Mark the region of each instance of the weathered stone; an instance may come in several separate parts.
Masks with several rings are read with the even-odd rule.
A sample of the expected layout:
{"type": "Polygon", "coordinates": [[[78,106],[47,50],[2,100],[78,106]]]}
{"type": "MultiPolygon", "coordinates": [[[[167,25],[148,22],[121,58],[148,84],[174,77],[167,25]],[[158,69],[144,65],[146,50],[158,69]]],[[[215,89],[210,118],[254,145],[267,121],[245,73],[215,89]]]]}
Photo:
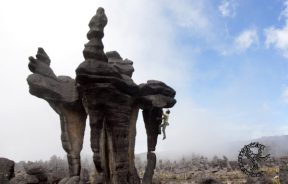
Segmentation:
{"type": "Polygon", "coordinates": [[[142,96],[149,95],[158,94],[162,94],[166,96],[174,98],[176,93],[175,90],[164,83],[160,81],[154,80],[148,80],[146,84],[141,84],[140,87],[140,92],[142,96]]]}
{"type": "Polygon", "coordinates": [[[156,154],[153,152],[148,152],[147,157],[147,164],[143,178],[143,179],[142,183],[145,184],[151,184],[152,182],[153,177],[154,173],[154,170],[156,166],[156,154]]]}
{"type": "Polygon", "coordinates": [[[152,183],[153,173],[154,175],[154,170],[156,166],[156,154],[152,152],[156,150],[158,134],[162,133],[160,127],[162,120],[162,108],[169,108],[175,105],[176,101],[174,97],[176,93],[173,89],[162,82],[153,80],[149,80],[146,84],[140,84],[140,92],[139,96],[137,100],[138,100],[139,107],[143,109],[143,117],[145,125],[147,137],[147,147],[148,145],[147,161],[148,163],[144,175],[143,179],[143,183],[152,183]]]}
{"type": "Polygon", "coordinates": [[[36,163],[31,163],[31,162],[29,163],[24,166],[25,170],[28,175],[35,176],[39,181],[40,182],[44,182],[48,180],[47,171],[40,165],[36,163]]]}
{"type": "Polygon", "coordinates": [[[0,183],[4,183],[2,184],[8,183],[9,180],[13,177],[14,177],[14,165],[15,165],[14,161],[4,158],[0,158],[0,183]]]}
{"type": "Polygon", "coordinates": [[[89,40],[89,41],[85,46],[83,53],[85,59],[91,58],[92,59],[97,59],[98,61],[102,61],[107,62],[108,60],[103,50],[102,37],[103,39],[104,34],[103,30],[107,23],[107,18],[105,14],[105,12],[103,8],[98,8],[98,9],[95,16],[93,16],[89,24],[90,31],[87,33],[87,37],[89,40]]]}
{"type": "Polygon", "coordinates": [[[106,53],[107,58],[108,56],[108,60],[109,64],[111,60],[111,62],[117,60],[115,61],[120,60],[120,62],[123,60],[119,53],[116,51],[109,51],[107,52],[106,53]]]}
{"type": "Polygon", "coordinates": [[[148,152],[153,151],[157,150],[156,149],[158,134],[162,133],[159,131],[162,120],[162,109],[160,108],[154,108],[156,107],[149,109],[145,109],[142,111],[144,123],[145,123],[145,127],[147,136],[147,140],[148,152]]]}
{"type": "Polygon", "coordinates": [[[29,59],[30,61],[28,66],[31,72],[36,73],[34,74],[39,74],[39,75],[55,79],[56,80],[57,78],[53,71],[50,67],[50,59],[48,55],[46,53],[43,48],[38,48],[38,52],[36,56],[36,60],[33,56],[29,57],[29,59]]]}
{"type": "Polygon", "coordinates": [[[50,58],[42,48],[39,48],[37,55],[36,54],[37,59],[30,58],[29,68],[33,74],[29,75],[27,79],[29,86],[29,92],[33,95],[43,99],[47,101],[52,108],[58,113],[60,117],[61,127],[61,137],[62,145],[67,154],[68,161],[69,165],[69,172],[71,176],[80,175],[80,168],[81,170],[80,161],[80,153],[82,148],[84,135],[86,118],[87,116],[85,110],[79,97],[75,82],[75,80],[67,76],[62,76],[56,77],[53,71],[49,66],[50,62],[50,58]],[[50,71],[47,73],[44,71],[50,71]]]}
{"type": "MultiPolygon", "coordinates": [[[[10,180],[9,184],[27,184],[26,175],[22,174],[18,174],[20,175],[16,175],[15,177],[10,180]]],[[[5,184],[4,182],[3,184],[5,184]]]]}
{"type": "MultiPolygon", "coordinates": [[[[86,47],[83,54],[86,60],[77,68],[76,73],[77,75],[76,80],[79,85],[79,89],[83,95],[82,100],[86,110],[89,114],[91,130],[91,146],[94,153],[93,159],[98,173],[103,176],[103,182],[120,183],[140,183],[139,177],[135,177],[135,169],[134,162],[129,160],[134,159],[134,155],[131,155],[131,145],[134,145],[128,140],[135,139],[129,132],[131,125],[131,120],[135,115],[133,109],[135,100],[133,95],[137,94],[138,90],[138,86],[131,80],[129,76],[125,77],[120,74],[128,74],[132,75],[132,73],[126,73],[124,69],[121,71],[121,67],[116,67],[122,62],[120,55],[115,53],[109,54],[111,63],[108,63],[105,59],[101,60],[99,56],[97,59],[85,56],[86,47]],[[120,61],[115,62],[116,58],[120,61]]],[[[94,25],[93,29],[102,30],[102,28],[97,28],[98,23],[94,21],[94,25]]],[[[94,36],[88,36],[88,39],[101,39],[100,37],[94,36]]],[[[98,49],[94,52],[101,53],[101,48],[93,48],[98,49]]],[[[101,20],[100,16],[95,15],[101,20]]]]}
{"type": "Polygon", "coordinates": [[[173,107],[176,102],[177,101],[173,98],[169,97],[159,94],[155,95],[149,95],[140,97],[138,100],[141,107],[143,109],[154,107],[163,108],[169,108],[173,107]]]}
{"type": "Polygon", "coordinates": [[[156,155],[154,152],[156,149],[158,134],[162,132],[159,129],[162,121],[162,108],[154,107],[153,107],[149,109],[143,109],[142,114],[143,112],[143,120],[144,120],[147,137],[147,145],[148,149],[147,158],[147,164],[143,178],[143,184],[148,184],[152,183],[153,173],[154,175],[154,170],[156,166],[156,155]]]}
{"type": "Polygon", "coordinates": [[[119,73],[122,74],[129,76],[131,78],[134,71],[133,62],[127,59],[123,60],[119,53],[116,51],[109,51],[111,52],[107,52],[106,54],[108,58],[108,63],[112,65],[112,66],[116,68],[119,73]]]}
{"type": "Polygon", "coordinates": [[[103,8],[99,8],[96,14],[91,20],[89,24],[90,31],[87,33],[88,43],[84,45],[83,55],[86,60],[80,64],[76,70],[76,81],[66,76],[56,76],[50,66],[50,59],[43,49],[39,48],[35,59],[31,56],[29,67],[33,74],[29,76],[27,80],[30,87],[30,93],[38,97],[46,100],[55,111],[59,114],[61,122],[61,138],[63,147],[67,153],[69,166],[70,178],[63,179],[59,184],[78,182],[80,171],[80,152],[82,148],[85,125],[85,121],[88,113],[91,130],[91,147],[94,154],[93,159],[98,174],[96,183],[140,184],[140,180],[134,162],[134,154],[136,131],[136,125],[139,109],[143,109],[143,116],[147,135],[148,149],[148,163],[145,175],[145,183],[151,183],[156,163],[156,155],[151,151],[155,151],[157,143],[157,139],[162,118],[162,108],[169,108],[174,106],[176,102],[175,98],[176,91],[161,81],[150,80],[146,84],[136,85],[131,77],[134,71],[133,62],[128,59],[123,60],[119,53],[115,51],[104,53],[102,39],[104,35],[104,28],[108,22],[103,8]]]}
{"type": "Polygon", "coordinates": [[[89,170],[84,168],[84,169],[81,170],[80,179],[81,182],[84,183],[88,183],[89,181],[89,176],[90,178],[89,174],[89,170]]]}
{"type": "Polygon", "coordinates": [[[26,175],[26,182],[30,184],[38,184],[40,182],[38,178],[36,176],[32,175],[26,175]]]}
{"type": "Polygon", "coordinates": [[[145,84],[141,84],[139,87],[140,89],[138,101],[139,104],[142,109],[148,109],[153,107],[162,108],[170,108],[174,106],[176,102],[174,98],[176,93],[173,89],[161,81],[151,80],[145,84]]]}
{"type": "Polygon", "coordinates": [[[128,138],[129,143],[128,150],[129,171],[130,176],[129,179],[129,183],[133,183],[133,182],[137,184],[139,181],[140,183],[140,178],[137,171],[135,164],[135,157],[134,153],[135,145],[136,129],[136,125],[138,116],[139,109],[138,105],[134,104],[132,107],[132,109],[130,117],[129,131],[128,138]]]}
{"type": "Polygon", "coordinates": [[[108,20],[105,14],[105,10],[101,7],[99,7],[96,12],[96,13],[92,18],[89,23],[90,32],[94,30],[99,32],[101,34],[99,35],[103,35],[103,36],[93,35],[91,35],[91,38],[88,34],[87,37],[90,41],[93,37],[96,37],[102,39],[104,35],[104,28],[107,24],[108,20]]]}
{"type": "Polygon", "coordinates": [[[34,74],[29,75],[27,79],[29,86],[29,91],[31,94],[44,99],[47,101],[60,101],[68,103],[73,103],[78,101],[78,94],[77,90],[75,86],[75,80],[67,76],[62,76],[56,77],[53,71],[50,67],[50,59],[42,48],[38,48],[37,56],[39,58],[35,59],[33,57],[29,57],[30,61],[28,66],[30,70],[34,74]],[[45,57],[39,57],[39,52],[40,54],[43,52],[45,53],[45,57]],[[49,62],[46,61],[49,59],[49,62]]]}

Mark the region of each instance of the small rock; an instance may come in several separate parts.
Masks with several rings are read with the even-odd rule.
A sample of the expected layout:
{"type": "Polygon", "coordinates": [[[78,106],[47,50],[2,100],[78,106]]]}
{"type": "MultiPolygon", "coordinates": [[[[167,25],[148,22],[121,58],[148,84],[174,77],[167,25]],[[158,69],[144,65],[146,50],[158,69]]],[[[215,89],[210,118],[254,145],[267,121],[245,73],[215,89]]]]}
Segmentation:
{"type": "Polygon", "coordinates": [[[46,170],[40,165],[39,164],[30,162],[29,164],[28,162],[28,164],[24,166],[26,173],[29,175],[35,176],[40,182],[47,181],[48,177],[47,176],[46,170]]]}
{"type": "Polygon", "coordinates": [[[39,181],[36,176],[31,175],[27,175],[26,178],[27,183],[32,184],[38,184],[39,182],[39,181]]]}
{"type": "Polygon", "coordinates": [[[24,174],[18,174],[20,175],[16,175],[16,177],[12,178],[9,183],[12,184],[27,184],[26,178],[24,174]]]}

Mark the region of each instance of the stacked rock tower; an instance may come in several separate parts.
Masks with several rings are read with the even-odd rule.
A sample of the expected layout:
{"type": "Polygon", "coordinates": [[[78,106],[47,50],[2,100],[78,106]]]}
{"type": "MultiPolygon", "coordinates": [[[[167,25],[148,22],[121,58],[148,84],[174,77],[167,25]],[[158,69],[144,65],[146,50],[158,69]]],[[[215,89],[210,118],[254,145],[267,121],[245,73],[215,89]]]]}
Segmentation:
{"type": "Polygon", "coordinates": [[[98,174],[97,183],[136,184],[141,182],[134,164],[134,152],[136,132],[136,124],[138,115],[140,108],[142,110],[147,136],[148,153],[147,154],[148,162],[142,183],[152,183],[152,179],[156,162],[156,156],[154,152],[156,148],[159,131],[159,126],[162,120],[162,108],[172,108],[176,102],[175,97],[175,91],[164,83],[156,80],[151,80],[146,83],[138,85],[134,83],[131,78],[134,71],[133,62],[127,59],[123,60],[116,51],[112,51],[105,53],[102,39],[104,36],[104,28],[108,22],[103,8],[98,8],[96,15],[92,18],[89,24],[90,31],[86,34],[89,41],[85,46],[83,53],[85,61],[80,64],[76,70],[76,80],[69,78],[71,77],[56,76],[50,66],[50,59],[43,49],[39,49],[35,59],[30,57],[29,69],[33,72],[27,79],[30,89],[31,94],[46,100],[50,105],[60,116],[62,133],[61,138],[63,147],[67,153],[70,176],[80,176],[80,152],[82,148],[86,117],[89,116],[89,121],[91,129],[91,146],[93,153],[93,160],[98,174]]]}

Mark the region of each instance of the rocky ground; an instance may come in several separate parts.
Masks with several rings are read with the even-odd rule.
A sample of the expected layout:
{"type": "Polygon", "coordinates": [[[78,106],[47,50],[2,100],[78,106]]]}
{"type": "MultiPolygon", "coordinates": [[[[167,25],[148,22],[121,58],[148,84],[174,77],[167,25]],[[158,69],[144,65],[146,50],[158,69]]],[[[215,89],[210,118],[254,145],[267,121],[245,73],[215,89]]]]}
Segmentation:
{"type": "MultiPolygon", "coordinates": [[[[288,174],[287,170],[288,157],[276,158],[271,159],[263,165],[261,167],[265,174],[263,177],[250,177],[246,175],[240,170],[236,161],[230,161],[225,157],[221,158],[215,157],[211,160],[201,156],[194,156],[189,159],[185,158],[176,161],[164,160],[158,160],[154,175],[154,184],[171,184],[175,183],[186,184],[190,183],[193,184],[243,184],[279,184],[281,179],[281,184],[287,183],[288,174]]],[[[82,164],[83,168],[82,167],[81,177],[76,177],[68,179],[68,172],[67,160],[54,156],[49,161],[27,162],[20,162],[15,164],[14,170],[9,169],[13,163],[0,157],[0,170],[3,170],[0,174],[0,183],[7,184],[9,179],[11,184],[16,184],[37,183],[46,184],[51,183],[56,184],[71,183],[94,183],[97,174],[95,172],[94,165],[89,160],[85,159],[82,164]],[[5,168],[8,172],[6,173],[2,172],[5,168]]],[[[135,160],[140,177],[143,177],[146,162],[137,158],[135,160]]]]}
{"type": "MultiPolygon", "coordinates": [[[[286,167],[288,162],[288,158],[285,157],[276,159],[275,158],[271,159],[267,162],[261,166],[261,170],[265,173],[263,177],[250,177],[245,174],[240,170],[237,161],[229,161],[226,157],[220,158],[214,157],[212,161],[202,156],[189,159],[184,159],[172,162],[168,160],[165,161],[159,160],[155,171],[154,178],[156,183],[161,181],[162,184],[182,183],[184,184],[189,183],[193,184],[206,183],[212,183],[235,184],[267,184],[280,183],[279,176],[282,183],[288,183],[288,181],[285,181],[288,176],[286,167]]],[[[144,171],[145,161],[142,166],[138,164],[138,170],[140,175],[142,175],[144,171]]]]}

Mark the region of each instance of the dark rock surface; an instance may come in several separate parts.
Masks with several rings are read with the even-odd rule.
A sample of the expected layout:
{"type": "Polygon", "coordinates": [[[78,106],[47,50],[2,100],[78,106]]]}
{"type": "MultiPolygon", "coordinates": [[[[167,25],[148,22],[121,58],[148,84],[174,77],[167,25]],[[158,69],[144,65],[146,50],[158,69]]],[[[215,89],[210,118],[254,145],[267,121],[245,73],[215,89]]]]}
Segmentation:
{"type": "Polygon", "coordinates": [[[8,183],[9,180],[13,177],[14,177],[14,165],[15,165],[14,161],[4,158],[0,158],[0,183],[4,183],[2,184],[8,183]]]}
{"type": "Polygon", "coordinates": [[[143,110],[142,115],[143,113],[143,118],[145,125],[147,137],[147,144],[148,148],[147,159],[147,164],[145,172],[143,179],[143,183],[151,183],[156,165],[156,156],[154,152],[156,149],[158,135],[161,134],[160,126],[162,121],[162,113],[163,115],[162,108],[169,108],[174,106],[176,102],[174,98],[176,93],[175,90],[168,86],[163,82],[154,80],[150,80],[145,84],[140,84],[140,94],[137,100],[139,105],[143,110]]]}
{"type": "Polygon", "coordinates": [[[12,184],[27,184],[26,175],[23,174],[15,176],[13,179],[11,179],[9,183],[12,184]]]}
{"type": "MultiPolygon", "coordinates": [[[[28,175],[30,175],[30,177],[28,177],[29,180],[35,181],[36,178],[39,182],[40,183],[46,183],[48,180],[47,172],[41,165],[37,164],[31,162],[24,166],[25,170],[28,175]]],[[[27,180],[27,176],[26,179],[27,180]]]]}
{"type": "Polygon", "coordinates": [[[153,152],[148,152],[147,157],[147,164],[143,178],[142,183],[145,184],[151,184],[152,182],[153,177],[154,173],[154,170],[156,166],[156,154],[153,152]]]}
{"type": "MultiPolygon", "coordinates": [[[[134,71],[133,62],[131,60],[127,59],[123,60],[119,53],[116,51],[109,51],[111,52],[107,52],[106,54],[108,58],[108,63],[112,65],[112,66],[116,68],[119,73],[122,74],[129,76],[131,78],[134,71]]],[[[127,79],[129,79],[128,77],[127,79]]]]}
{"type": "Polygon", "coordinates": [[[139,86],[140,90],[139,99],[138,97],[139,104],[141,108],[145,109],[153,107],[162,108],[170,108],[174,106],[176,102],[174,98],[176,93],[175,90],[168,86],[164,83],[160,81],[153,80],[149,80],[146,84],[140,84],[139,86]]]}
{"type": "Polygon", "coordinates": [[[71,78],[67,76],[59,76],[58,78],[50,67],[50,62],[51,62],[49,57],[46,53],[43,48],[38,48],[38,51],[36,55],[36,60],[33,56],[29,57],[30,62],[29,62],[28,66],[30,70],[34,74],[29,75],[27,79],[29,86],[29,91],[31,94],[44,99],[47,101],[60,101],[70,103],[76,102],[78,99],[78,95],[77,91],[75,87],[75,81],[71,78]]]}
{"type": "Polygon", "coordinates": [[[97,183],[102,183],[137,184],[141,182],[136,169],[134,161],[134,152],[136,132],[136,125],[139,109],[143,109],[143,116],[147,135],[148,149],[148,164],[145,175],[145,182],[151,184],[156,162],[156,157],[155,153],[159,131],[159,126],[162,120],[162,108],[172,108],[176,102],[175,98],[176,91],[161,81],[149,80],[146,84],[136,85],[131,77],[134,71],[133,62],[128,59],[123,60],[119,53],[112,51],[104,53],[104,46],[102,42],[104,35],[104,28],[108,22],[103,8],[99,8],[89,23],[90,30],[87,34],[88,42],[85,46],[83,53],[85,61],[80,64],[76,70],[76,79],[74,80],[66,76],[56,76],[50,66],[50,59],[43,49],[39,48],[36,58],[30,57],[29,69],[33,72],[27,79],[30,89],[31,94],[47,101],[52,108],[59,114],[61,123],[61,138],[63,147],[67,153],[70,174],[70,178],[64,179],[59,183],[67,183],[79,182],[77,178],[80,174],[80,152],[82,148],[86,117],[89,116],[91,131],[91,147],[94,154],[93,159],[98,174],[97,183]]]}
{"type": "MultiPolygon", "coordinates": [[[[127,59],[123,60],[119,53],[112,51],[106,53],[108,60],[102,55],[103,51],[103,46],[94,46],[94,56],[87,54],[87,50],[91,51],[91,42],[102,43],[102,33],[98,33],[93,36],[87,36],[90,41],[86,44],[83,52],[85,61],[79,65],[76,71],[77,76],[76,81],[79,85],[79,90],[82,95],[83,104],[90,117],[91,135],[91,146],[94,153],[94,161],[97,170],[106,182],[119,183],[139,183],[140,181],[134,165],[134,151],[136,130],[135,126],[138,114],[139,108],[143,108],[143,113],[148,140],[148,156],[155,154],[149,151],[155,151],[162,117],[162,108],[168,108],[173,106],[177,102],[174,98],[175,92],[173,89],[162,82],[153,80],[139,86],[135,84],[131,78],[134,71],[133,62],[127,59]]],[[[99,15],[92,18],[91,22],[104,21],[89,26],[91,30],[98,30],[103,31],[102,27],[97,28],[97,25],[106,25],[106,17],[103,9],[98,9],[97,13],[100,11],[99,15]],[[101,19],[100,15],[104,16],[101,19]]],[[[150,161],[148,180],[152,181],[153,171],[155,167],[156,159],[156,155],[154,160],[150,161]]]]}
{"type": "Polygon", "coordinates": [[[150,109],[145,109],[142,111],[144,123],[145,123],[146,132],[147,136],[147,140],[148,152],[155,151],[156,149],[158,134],[160,133],[159,128],[160,125],[162,121],[162,110],[163,109],[154,107],[150,109]]]}
{"type": "Polygon", "coordinates": [[[64,149],[67,153],[67,157],[69,164],[70,175],[72,176],[79,175],[81,170],[80,161],[80,153],[82,148],[84,135],[86,118],[87,116],[76,88],[75,80],[67,76],[58,76],[57,78],[53,71],[50,67],[50,58],[42,48],[39,48],[36,57],[36,59],[32,57],[29,58],[30,62],[28,66],[33,74],[29,75],[27,79],[29,86],[29,92],[33,95],[43,99],[47,101],[52,108],[58,113],[60,117],[61,129],[61,137],[62,145],[64,149]]]}
{"type": "Polygon", "coordinates": [[[99,25],[106,25],[107,21],[104,10],[100,8],[90,22],[94,22],[94,25],[89,24],[90,30],[87,35],[89,42],[85,46],[83,53],[85,61],[79,65],[76,71],[77,76],[76,81],[79,85],[79,90],[82,95],[83,104],[90,118],[91,134],[91,146],[94,154],[93,159],[98,173],[103,176],[103,182],[112,183],[140,183],[139,178],[135,177],[135,167],[130,167],[133,162],[129,161],[134,155],[129,155],[129,132],[131,123],[130,121],[134,111],[133,110],[135,98],[134,97],[138,91],[138,87],[129,76],[134,71],[127,69],[132,67],[127,67],[117,52],[109,52],[110,64],[103,54],[103,47],[94,46],[94,55],[90,55],[86,54],[87,50],[91,51],[91,47],[86,48],[92,40],[98,43],[102,43],[102,36],[105,33],[99,33],[89,36],[91,30],[103,31],[103,27],[96,27],[99,25]],[[123,68],[121,63],[124,63],[123,68]]]}
{"type": "MultiPolygon", "coordinates": [[[[40,183],[39,179],[35,176],[33,175],[27,175],[26,178],[26,182],[30,184],[36,184],[40,183]]],[[[44,182],[47,181],[46,179],[44,182]]]]}
{"type": "Polygon", "coordinates": [[[222,183],[211,177],[207,177],[209,178],[205,178],[200,181],[199,184],[222,184],[222,183]]]}

